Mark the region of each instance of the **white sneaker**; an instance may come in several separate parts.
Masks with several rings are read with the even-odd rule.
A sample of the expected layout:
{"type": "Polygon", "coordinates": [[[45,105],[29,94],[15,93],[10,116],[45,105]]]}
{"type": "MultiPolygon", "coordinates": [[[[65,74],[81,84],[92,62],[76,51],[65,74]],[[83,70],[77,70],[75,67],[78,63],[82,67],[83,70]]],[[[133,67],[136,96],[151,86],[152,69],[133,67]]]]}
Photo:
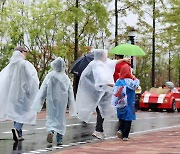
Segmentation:
{"type": "Polygon", "coordinates": [[[97,138],[103,140],[105,136],[103,132],[99,132],[95,131],[92,135],[92,136],[97,138]]]}
{"type": "Polygon", "coordinates": [[[128,139],[130,138],[124,138],[121,140],[126,141],[130,140],[128,139]]]}
{"type": "Polygon", "coordinates": [[[117,134],[118,138],[122,139],[122,133],[119,129],[117,132],[117,134]]]}
{"type": "Polygon", "coordinates": [[[19,136],[19,141],[23,141],[24,139],[24,137],[22,135],[20,138],[19,136]]]}

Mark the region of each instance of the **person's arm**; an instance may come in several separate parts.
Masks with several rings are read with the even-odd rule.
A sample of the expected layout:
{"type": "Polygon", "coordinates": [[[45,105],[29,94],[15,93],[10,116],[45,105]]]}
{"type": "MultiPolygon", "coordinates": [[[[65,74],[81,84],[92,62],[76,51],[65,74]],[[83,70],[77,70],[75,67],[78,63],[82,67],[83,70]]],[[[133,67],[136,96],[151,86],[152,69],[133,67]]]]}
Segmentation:
{"type": "Polygon", "coordinates": [[[117,64],[121,63],[122,62],[126,62],[130,64],[131,64],[131,58],[123,58],[125,59],[121,59],[117,60],[117,64]]]}
{"type": "Polygon", "coordinates": [[[69,112],[70,116],[77,116],[77,114],[75,102],[73,89],[71,83],[70,83],[68,91],[68,98],[69,112]]]}
{"type": "Polygon", "coordinates": [[[125,79],[126,84],[128,88],[132,90],[136,90],[139,86],[140,85],[140,81],[136,78],[135,80],[129,79],[125,79]]]}
{"type": "Polygon", "coordinates": [[[37,94],[31,107],[34,111],[39,112],[40,112],[42,108],[46,98],[47,94],[47,86],[49,78],[50,77],[46,76],[40,88],[40,89],[37,94]]]}
{"type": "Polygon", "coordinates": [[[107,84],[107,86],[112,87],[114,87],[114,84],[107,84]]]}

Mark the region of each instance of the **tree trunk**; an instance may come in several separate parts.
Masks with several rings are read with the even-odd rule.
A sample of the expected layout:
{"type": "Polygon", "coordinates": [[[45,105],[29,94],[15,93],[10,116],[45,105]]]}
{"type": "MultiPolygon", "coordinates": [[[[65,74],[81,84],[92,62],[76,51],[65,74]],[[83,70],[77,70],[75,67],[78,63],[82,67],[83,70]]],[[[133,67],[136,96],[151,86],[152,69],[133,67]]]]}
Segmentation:
{"type": "Polygon", "coordinates": [[[169,62],[168,75],[168,80],[171,81],[171,53],[169,49],[169,62]]]}
{"type": "Polygon", "coordinates": [[[152,41],[152,87],[156,86],[155,85],[155,32],[156,28],[155,21],[155,3],[156,5],[155,0],[153,0],[153,26],[152,41]]]}
{"type": "Polygon", "coordinates": [[[119,45],[118,44],[118,38],[117,40],[118,34],[118,10],[117,6],[118,0],[115,0],[115,46],[119,45]]]}
{"type": "MultiPolygon", "coordinates": [[[[78,19],[77,18],[79,17],[76,17],[75,24],[75,40],[74,53],[74,59],[75,61],[78,57],[78,19]]],[[[78,8],[78,4],[79,4],[78,0],[76,0],[76,8],[78,8]]]]}
{"type": "MultiPolygon", "coordinates": [[[[74,62],[78,57],[78,19],[77,18],[79,17],[76,17],[75,22],[75,38],[74,53],[74,62]]],[[[79,79],[75,74],[74,76],[73,85],[74,95],[76,96],[78,86],[79,80],[79,79]]],[[[80,7],[79,6],[79,2],[80,1],[76,0],[76,8],[80,7]]]]}

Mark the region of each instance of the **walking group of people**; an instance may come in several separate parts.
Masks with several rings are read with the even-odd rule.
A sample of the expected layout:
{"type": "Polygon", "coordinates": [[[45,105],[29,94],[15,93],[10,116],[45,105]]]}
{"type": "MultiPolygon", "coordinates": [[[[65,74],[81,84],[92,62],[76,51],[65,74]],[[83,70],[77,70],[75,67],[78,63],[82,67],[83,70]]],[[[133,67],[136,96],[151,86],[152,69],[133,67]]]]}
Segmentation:
{"type": "Polygon", "coordinates": [[[36,70],[31,63],[26,60],[27,50],[22,47],[16,47],[10,60],[10,62],[0,73],[0,121],[10,120],[14,121],[14,127],[12,130],[13,138],[16,142],[24,140],[22,133],[23,124],[36,124],[36,120],[37,112],[40,112],[46,99],[46,114],[47,141],[52,144],[53,140],[53,136],[56,132],[56,137],[57,145],[63,145],[63,139],[66,129],[66,109],[68,103],[70,116],[76,116],[84,122],[88,123],[93,112],[97,111],[97,119],[95,131],[92,135],[100,139],[104,139],[105,136],[103,126],[104,118],[110,117],[116,113],[119,120],[119,127],[117,131],[118,137],[126,141],[128,140],[132,120],[136,120],[135,113],[135,90],[139,85],[139,80],[132,74],[132,70],[130,66],[130,60],[122,57],[117,56],[116,60],[107,59],[108,54],[107,50],[101,49],[93,49],[94,55],[94,60],[88,64],[82,73],[80,79],[75,102],[71,81],[65,72],[66,66],[64,60],[60,57],[56,58],[51,64],[52,69],[46,76],[39,90],[39,82],[36,70]]]}

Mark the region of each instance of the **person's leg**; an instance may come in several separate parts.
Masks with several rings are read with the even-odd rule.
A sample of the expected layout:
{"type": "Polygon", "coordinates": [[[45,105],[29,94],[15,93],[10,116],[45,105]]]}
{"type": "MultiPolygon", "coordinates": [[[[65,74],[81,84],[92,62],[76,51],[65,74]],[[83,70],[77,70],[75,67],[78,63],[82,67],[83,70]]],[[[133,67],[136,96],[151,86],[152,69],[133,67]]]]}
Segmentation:
{"type": "Polygon", "coordinates": [[[118,138],[122,139],[122,138],[123,134],[122,136],[124,129],[124,120],[120,119],[119,120],[119,125],[117,133],[118,138]]]}
{"type": "Polygon", "coordinates": [[[23,123],[21,123],[14,121],[14,127],[18,132],[18,136],[21,137],[22,135],[22,131],[23,123]]]}
{"type": "Polygon", "coordinates": [[[98,132],[103,132],[103,126],[104,118],[101,117],[103,116],[101,116],[99,108],[97,106],[96,110],[97,114],[96,129],[94,129],[98,132]]]}
{"type": "Polygon", "coordinates": [[[63,143],[63,135],[58,133],[57,133],[56,137],[57,141],[57,145],[62,145],[63,143]]]}
{"type": "Polygon", "coordinates": [[[93,136],[99,139],[104,139],[105,134],[104,136],[103,132],[103,125],[104,117],[103,119],[100,113],[98,106],[96,109],[97,115],[97,119],[95,131],[92,135],[93,136]]]}
{"type": "Polygon", "coordinates": [[[15,121],[14,122],[14,128],[12,129],[13,139],[15,142],[21,141],[25,139],[22,137],[22,131],[23,123],[19,123],[15,121]]]}
{"type": "Polygon", "coordinates": [[[119,126],[118,131],[121,131],[122,133],[124,126],[124,120],[120,119],[119,120],[119,126]]]}
{"type": "Polygon", "coordinates": [[[124,129],[123,138],[128,138],[130,132],[131,126],[132,121],[125,121],[124,124],[124,129]]]}

